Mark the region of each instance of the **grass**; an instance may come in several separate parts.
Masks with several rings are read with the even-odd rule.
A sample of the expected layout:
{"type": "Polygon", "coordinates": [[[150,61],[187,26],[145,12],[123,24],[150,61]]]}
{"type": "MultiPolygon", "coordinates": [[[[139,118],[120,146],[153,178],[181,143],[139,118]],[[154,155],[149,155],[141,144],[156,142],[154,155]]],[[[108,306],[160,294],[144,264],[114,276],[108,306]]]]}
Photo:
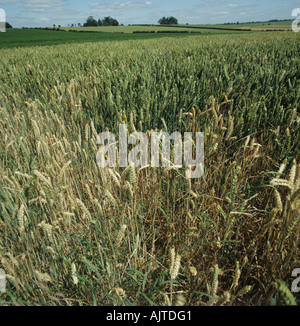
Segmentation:
{"type": "Polygon", "coordinates": [[[292,270],[299,267],[299,231],[300,211],[299,200],[300,172],[299,151],[300,43],[294,33],[278,32],[272,33],[256,33],[121,41],[62,45],[1,50],[0,84],[0,265],[7,273],[7,292],[0,295],[1,305],[73,305],[158,306],[179,304],[196,306],[213,305],[299,305],[299,296],[291,293],[292,270]],[[185,177],[186,168],[99,168],[96,163],[98,133],[107,130],[117,133],[119,123],[126,123],[129,132],[154,130],[205,132],[205,172],[202,178],[191,180],[185,177]]]}

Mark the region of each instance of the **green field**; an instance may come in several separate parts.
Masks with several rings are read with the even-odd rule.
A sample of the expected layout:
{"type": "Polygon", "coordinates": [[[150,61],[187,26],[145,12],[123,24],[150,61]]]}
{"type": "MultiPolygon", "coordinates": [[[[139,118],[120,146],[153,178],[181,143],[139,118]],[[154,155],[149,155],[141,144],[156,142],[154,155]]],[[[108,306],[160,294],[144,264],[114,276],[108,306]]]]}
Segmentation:
{"type": "MultiPolygon", "coordinates": [[[[89,31],[108,32],[113,33],[117,32],[124,33],[131,33],[144,31],[147,32],[161,32],[165,31],[170,32],[170,31],[174,32],[178,31],[179,32],[185,31],[190,32],[192,31],[197,32],[209,33],[213,31],[209,28],[205,30],[205,25],[203,30],[198,30],[197,28],[193,28],[193,26],[186,27],[181,25],[179,26],[157,26],[137,25],[135,26],[110,26],[88,27],[75,27],[61,28],[64,30],[89,31]]],[[[213,32],[218,33],[225,32],[225,30],[221,30],[221,31],[216,30],[213,32]]]]}
{"type": "Polygon", "coordinates": [[[300,247],[300,46],[298,35],[290,32],[254,32],[211,35],[177,36],[100,33],[93,34],[27,30],[13,30],[1,34],[0,81],[0,268],[6,272],[6,293],[0,293],[0,305],[59,306],[165,306],[176,305],[199,306],[221,306],[300,305],[299,293],[291,293],[292,271],[299,267],[300,247]],[[204,175],[196,180],[187,178],[188,167],[174,166],[175,148],[171,144],[170,167],[114,167],[100,168],[95,161],[98,150],[97,137],[100,132],[111,131],[118,137],[119,124],[127,124],[129,134],[142,130],[148,138],[151,131],[204,133],[205,149],[204,175]],[[18,48],[3,48],[7,44],[18,48]]]}
{"type": "Polygon", "coordinates": [[[160,31],[167,30],[180,31],[184,30],[186,31],[197,30],[199,27],[205,31],[203,32],[208,32],[212,29],[224,31],[227,29],[251,29],[254,31],[277,30],[291,30],[292,20],[286,20],[288,21],[268,22],[245,23],[233,24],[229,24],[193,25],[175,25],[171,26],[149,25],[142,25],[120,26],[111,26],[89,27],[65,27],[61,29],[67,30],[88,31],[115,32],[132,33],[136,31],[160,31]]]}
{"type": "MultiPolygon", "coordinates": [[[[253,33],[260,31],[260,24],[242,24],[238,25],[195,25],[185,26],[181,25],[176,27],[168,26],[146,26],[141,25],[131,26],[88,27],[81,27],[63,28],[59,31],[34,29],[7,29],[7,33],[0,33],[0,49],[8,48],[36,46],[55,45],[73,43],[112,41],[120,41],[159,38],[166,37],[180,37],[191,36],[198,34],[202,36],[209,35],[243,33],[251,33],[248,31],[235,31],[229,29],[251,29],[253,33]]],[[[285,28],[289,22],[281,22],[281,24],[268,26],[268,29],[272,30],[272,28],[279,25],[285,28]]]]}
{"type": "MultiPolygon", "coordinates": [[[[62,29],[69,30],[89,31],[110,32],[111,32],[133,33],[135,31],[156,31],[154,32],[166,30],[180,31],[183,29],[179,29],[175,27],[171,27],[153,26],[100,26],[98,27],[80,27],[64,28],[62,29]]],[[[190,30],[186,28],[182,30],[190,30]]]]}
{"type": "MultiPolygon", "coordinates": [[[[126,27],[112,27],[107,29],[107,31],[100,28],[84,28],[84,31],[97,31],[100,33],[88,33],[72,32],[48,30],[28,29],[8,29],[6,33],[0,33],[0,49],[8,48],[37,46],[54,45],[73,43],[112,41],[118,41],[146,39],[169,37],[179,37],[192,36],[193,34],[188,34],[182,33],[181,29],[178,30],[179,33],[140,33],[136,34],[131,32],[134,30],[144,31],[144,28],[140,29],[139,28],[129,29],[126,27]]],[[[223,34],[232,33],[229,31],[196,30],[195,32],[200,35],[206,35],[223,34]]],[[[163,31],[169,31],[168,28],[157,29],[163,31]]],[[[153,28],[149,29],[145,30],[153,30],[153,28]]],[[[81,30],[79,27],[77,30],[81,30]]]]}
{"type": "Polygon", "coordinates": [[[186,36],[186,34],[145,34],[113,33],[108,32],[102,33],[77,33],[47,30],[27,29],[9,29],[4,33],[0,33],[0,49],[9,48],[38,46],[81,43],[88,42],[117,41],[134,40],[167,37],[179,37],[186,36]]]}

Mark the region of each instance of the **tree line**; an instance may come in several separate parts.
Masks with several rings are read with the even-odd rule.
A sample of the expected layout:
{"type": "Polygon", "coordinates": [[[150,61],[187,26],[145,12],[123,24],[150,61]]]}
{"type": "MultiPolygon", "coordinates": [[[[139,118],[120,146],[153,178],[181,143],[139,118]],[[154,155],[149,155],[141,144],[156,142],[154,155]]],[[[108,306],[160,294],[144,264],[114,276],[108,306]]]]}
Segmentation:
{"type": "Polygon", "coordinates": [[[170,17],[163,17],[160,19],[159,19],[158,23],[161,25],[177,25],[178,23],[178,19],[172,16],[170,17]]]}
{"type": "MultiPolygon", "coordinates": [[[[89,16],[86,21],[83,25],[85,27],[107,26],[119,26],[119,22],[115,19],[109,16],[102,19],[100,19],[96,20],[93,16],[89,16]]],[[[177,25],[178,23],[178,19],[172,16],[168,17],[163,17],[157,22],[161,25],[177,25]]]]}
{"type": "Polygon", "coordinates": [[[119,24],[119,22],[115,19],[109,16],[102,19],[95,20],[93,16],[90,16],[86,21],[83,26],[86,27],[106,26],[118,26],[119,24]]]}

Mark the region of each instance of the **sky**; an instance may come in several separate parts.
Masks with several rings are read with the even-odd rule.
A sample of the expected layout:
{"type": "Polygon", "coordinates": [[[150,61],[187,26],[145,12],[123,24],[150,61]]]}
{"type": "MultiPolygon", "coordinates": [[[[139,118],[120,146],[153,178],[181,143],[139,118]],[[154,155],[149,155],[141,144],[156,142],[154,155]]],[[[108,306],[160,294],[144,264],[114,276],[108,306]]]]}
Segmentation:
{"type": "Polygon", "coordinates": [[[135,0],[130,1],[122,0],[36,0],[0,0],[0,9],[4,10],[6,14],[6,20],[14,27],[47,27],[55,25],[67,26],[73,24],[84,23],[89,16],[93,16],[96,19],[103,18],[106,16],[110,16],[118,20],[120,24],[156,24],[161,17],[175,16],[178,20],[180,24],[209,24],[239,22],[264,21],[275,19],[293,19],[291,13],[294,8],[300,8],[300,0],[214,0],[207,1],[201,0],[149,0],[145,1],[135,0]]]}

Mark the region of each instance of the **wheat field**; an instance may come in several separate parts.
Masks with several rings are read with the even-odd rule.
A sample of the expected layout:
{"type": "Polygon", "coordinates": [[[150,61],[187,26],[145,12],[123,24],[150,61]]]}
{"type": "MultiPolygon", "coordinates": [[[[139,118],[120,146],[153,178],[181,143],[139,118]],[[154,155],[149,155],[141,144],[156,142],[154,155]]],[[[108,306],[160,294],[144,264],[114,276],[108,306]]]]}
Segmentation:
{"type": "Polygon", "coordinates": [[[170,38],[146,40],[37,47],[2,50],[0,72],[0,266],[6,272],[7,292],[0,294],[1,305],[95,305],[138,306],[189,305],[193,306],[216,305],[299,305],[299,297],[291,292],[292,270],[300,267],[299,233],[300,209],[299,111],[300,81],[299,41],[292,32],[234,35],[196,36],[177,39],[170,38]],[[96,141],[98,133],[108,130],[117,134],[119,123],[127,123],[129,131],[205,132],[205,172],[200,179],[185,179],[185,168],[99,168],[96,162],[97,146],[96,141]]]}

